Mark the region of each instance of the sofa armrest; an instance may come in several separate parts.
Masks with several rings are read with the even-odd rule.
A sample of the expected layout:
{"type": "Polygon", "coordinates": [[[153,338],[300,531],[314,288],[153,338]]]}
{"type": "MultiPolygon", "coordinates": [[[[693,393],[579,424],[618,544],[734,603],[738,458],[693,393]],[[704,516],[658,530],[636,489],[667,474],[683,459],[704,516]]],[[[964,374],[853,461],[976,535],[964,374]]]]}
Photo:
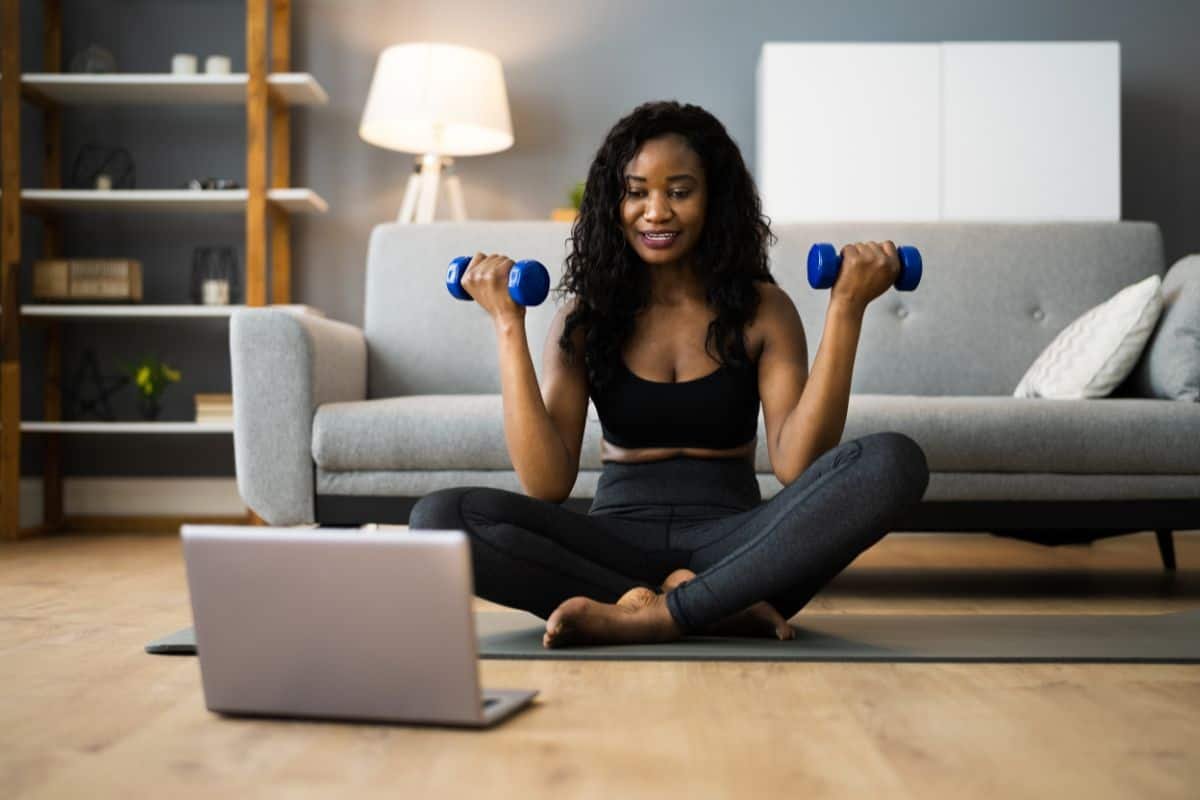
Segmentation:
{"type": "Polygon", "coordinates": [[[243,502],[272,526],[315,522],[312,446],[313,419],[317,406],[330,402],[364,400],[367,392],[367,352],[364,332],[356,326],[313,315],[266,308],[237,309],[231,317],[230,338],[234,424],[234,444],[237,485],[243,502]]]}

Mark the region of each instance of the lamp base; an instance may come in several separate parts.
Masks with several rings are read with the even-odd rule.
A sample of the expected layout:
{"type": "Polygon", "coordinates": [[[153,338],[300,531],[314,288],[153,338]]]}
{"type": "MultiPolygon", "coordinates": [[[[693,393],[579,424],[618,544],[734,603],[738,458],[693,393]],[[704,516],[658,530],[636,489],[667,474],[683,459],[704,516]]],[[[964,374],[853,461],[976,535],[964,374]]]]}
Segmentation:
{"type": "Polygon", "coordinates": [[[416,159],[413,172],[409,178],[401,208],[397,217],[397,223],[428,223],[433,221],[437,205],[439,187],[444,182],[451,205],[451,213],[455,221],[463,221],[467,219],[459,177],[453,170],[453,159],[432,154],[427,154],[416,159]],[[443,181],[442,172],[446,173],[443,181]]]}

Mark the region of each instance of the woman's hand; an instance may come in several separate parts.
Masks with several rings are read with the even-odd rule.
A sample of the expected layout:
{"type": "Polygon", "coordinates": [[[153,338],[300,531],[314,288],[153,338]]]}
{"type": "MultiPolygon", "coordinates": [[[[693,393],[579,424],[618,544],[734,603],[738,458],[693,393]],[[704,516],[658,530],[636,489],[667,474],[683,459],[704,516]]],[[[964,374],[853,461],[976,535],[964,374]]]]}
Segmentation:
{"type": "Polygon", "coordinates": [[[901,269],[897,248],[891,240],[881,242],[864,242],[846,245],[841,252],[841,267],[831,293],[831,304],[835,302],[844,304],[857,311],[863,311],[868,303],[889,289],[898,278],[901,269]]]}
{"type": "Polygon", "coordinates": [[[524,320],[525,308],[514,301],[508,291],[508,276],[515,262],[503,254],[488,255],[478,251],[472,258],[461,279],[461,285],[482,308],[497,322],[507,318],[524,320]]]}

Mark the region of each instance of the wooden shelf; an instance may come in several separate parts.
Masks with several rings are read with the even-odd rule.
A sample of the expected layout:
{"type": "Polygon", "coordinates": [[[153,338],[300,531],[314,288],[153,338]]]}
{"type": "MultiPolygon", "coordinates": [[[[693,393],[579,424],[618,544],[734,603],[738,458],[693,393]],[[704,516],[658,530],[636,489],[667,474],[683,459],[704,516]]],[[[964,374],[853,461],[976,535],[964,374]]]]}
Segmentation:
{"type": "MultiPolygon", "coordinates": [[[[249,198],[248,189],[218,190],[159,189],[70,190],[57,189],[22,189],[22,202],[29,210],[108,210],[215,212],[244,212],[249,198]]],[[[325,213],[329,204],[314,191],[306,188],[278,188],[267,190],[267,200],[292,213],[325,213]]]]}
{"type": "MultiPolygon", "coordinates": [[[[319,310],[292,303],[292,214],[324,214],[329,204],[312,189],[293,186],[291,163],[292,108],[328,105],[330,97],[311,74],[291,71],[292,0],[250,0],[244,4],[245,72],[228,75],[154,73],[66,74],[54,70],[63,62],[61,0],[42,0],[41,55],[43,73],[20,72],[21,26],[14,23],[24,2],[3,0],[5,23],[0,23],[0,51],[14,58],[3,58],[3,112],[0,117],[5,179],[0,198],[4,263],[0,265],[3,325],[4,374],[0,389],[0,539],[19,536],[21,440],[27,434],[43,434],[43,532],[63,528],[63,449],[59,434],[230,434],[233,422],[142,422],[60,421],[63,412],[62,367],[65,322],[73,320],[150,321],[228,320],[239,307],[276,308],[287,312],[323,316],[319,310]],[[42,223],[41,251],[52,254],[70,251],[58,213],[63,211],[152,213],[163,212],[238,214],[245,220],[245,306],[218,306],[115,303],[19,303],[22,214],[35,213],[42,223]],[[244,111],[245,178],[239,180],[244,188],[229,190],[158,188],[100,191],[62,188],[64,130],[71,106],[110,107],[164,107],[157,113],[169,113],[170,108],[223,106],[244,111]],[[45,342],[43,420],[21,420],[21,328],[37,327],[45,342]],[[42,119],[41,188],[22,189],[22,115],[28,102],[42,119]]],[[[242,116],[234,112],[225,122],[242,116]]]]}
{"type": "Polygon", "coordinates": [[[233,422],[210,423],[184,422],[56,422],[22,421],[19,429],[25,433],[134,434],[216,434],[233,433],[233,422]]]}
{"type": "MultiPolygon", "coordinates": [[[[248,75],[244,73],[224,75],[175,75],[171,73],[85,74],[25,73],[21,79],[22,92],[29,99],[42,104],[83,105],[244,105],[246,98],[248,75]]],[[[291,106],[328,104],[328,95],[313,76],[307,73],[275,73],[267,76],[269,93],[276,102],[291,106]]]]}
{"type": "MultiPolygon", "coordinates": [[[[195,304],[176,305],[158,304],[109,304],[105,305],[61,304],[26,304],[21,307],[21,316],[33,318],[71,319],[193,319],[229,318],[236,310],[250,307],[242,304],[215,306],[195,304]]],[[[263,307],[301,314],[324,316],[324,312],[314,307],[294,304],[277,304],[263,307]]]]}

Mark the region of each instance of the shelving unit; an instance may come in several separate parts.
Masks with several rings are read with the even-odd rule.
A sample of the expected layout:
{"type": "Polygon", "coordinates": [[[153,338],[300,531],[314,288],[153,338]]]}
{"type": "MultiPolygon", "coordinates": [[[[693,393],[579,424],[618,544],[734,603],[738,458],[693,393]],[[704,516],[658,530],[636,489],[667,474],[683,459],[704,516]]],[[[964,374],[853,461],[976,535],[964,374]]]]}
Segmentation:
{"type": "MultiPolygon", "coordinates": [[[[67,518],[63,515],[61,434],[230,434],[232,423],[164,422],[71,422],[62,420],[62,324],[77,320],[184,322],[203,319],[228,319],[236,308],[271,304],[295,313],[321,314],[311,307],[291,304],[290,215],[326,212],[327,204],[313,189],[290,186],[290,109],[295,106],[325,104],[329,97],[311,74],[290,72],[290,0],[246,1],[247,73],[224,75],[121,74],[83,75],[61,74],[62,0],[44,0],[44,73],[21,73],[19,0],[2,0],[0,55],[0,96],[4,110],[0,127],[0,499],[0,538],[14,538],[67,528],[91,530],[176,528],[179,518],[67,518]],[[44,226],[43,257],[62,257],[61,211],[244,213],[246,218],[246,306],[20,304],[21,213],[38,214],[44,226]],[[205,105],[209,104],[246,105],[247,161],[245,189],[228,190],[145,189],[100,191],[62,189],[62,107],[80,105],[205,105]],[[47,339],[44,420],[22,420],[20,405],[20,331],[25,322],[39,325],[47,339]],[[38,434],[45,442],[43,524],[31,530],[18,527],[21,434],[38,434]],[[45,132],[42,188],[22,188],[20,128],[21,99],[41,110],[45,132]],[[270,244],[270,283],[268,287],[268,240],[270,244]]],[[[249,511],[246,518],[209,518],[201,521],[244,521],[255,518],[249,511]]]]}

